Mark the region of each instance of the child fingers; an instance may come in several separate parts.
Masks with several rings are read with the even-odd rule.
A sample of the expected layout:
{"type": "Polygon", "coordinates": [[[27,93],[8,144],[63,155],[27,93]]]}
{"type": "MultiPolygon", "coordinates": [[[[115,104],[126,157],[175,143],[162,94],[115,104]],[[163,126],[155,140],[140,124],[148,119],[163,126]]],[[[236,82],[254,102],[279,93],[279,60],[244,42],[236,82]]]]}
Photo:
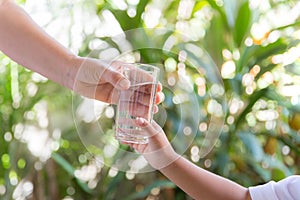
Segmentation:
{"type": "Polygon", "coordinates": [[[153,112],[154,114],[158,112],[159,110],[159,109],[157,105],[154,105],[153,110],[153,112]]]}
{"type": "Polygon", "coordinates": [[[159,133],[161,131],[161,127],[155,122],[154,121],[150,124],[148,121],[143,118],[138,117],[137,119],[136,117],[136,124],[142,128],[143,128],[143,129],[150,137],[155,135],[159,133]]]}

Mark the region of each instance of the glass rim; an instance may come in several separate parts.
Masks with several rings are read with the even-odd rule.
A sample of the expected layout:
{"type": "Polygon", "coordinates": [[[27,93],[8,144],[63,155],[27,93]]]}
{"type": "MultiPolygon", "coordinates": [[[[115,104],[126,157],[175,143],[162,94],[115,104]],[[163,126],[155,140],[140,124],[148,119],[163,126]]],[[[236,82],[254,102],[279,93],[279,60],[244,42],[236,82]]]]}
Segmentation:
{"type": "Polygon", "coordinates": [[[133,66],[137,66],[138,65],[147,67],[152,68],[158,71],[160,71],[160,68],[151,64],[141,63],[135,62],[137,63],[125,63],[120,66],[130,65],[133,66]]]}

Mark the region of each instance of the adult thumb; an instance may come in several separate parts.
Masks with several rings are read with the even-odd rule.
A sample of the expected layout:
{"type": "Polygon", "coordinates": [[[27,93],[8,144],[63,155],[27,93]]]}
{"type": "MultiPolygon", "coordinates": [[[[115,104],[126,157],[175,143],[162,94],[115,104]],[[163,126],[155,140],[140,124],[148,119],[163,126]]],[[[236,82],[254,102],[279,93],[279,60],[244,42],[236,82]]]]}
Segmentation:
{"type": "Polygon", "coordinates": [[[114,71],[109,69],[105,72],[103,76],[103,80],[110,83],[112,85],[117,89],[124,90],[129,89],[130,85],[130,81],[122,74],[116,71],[114,71]]]}

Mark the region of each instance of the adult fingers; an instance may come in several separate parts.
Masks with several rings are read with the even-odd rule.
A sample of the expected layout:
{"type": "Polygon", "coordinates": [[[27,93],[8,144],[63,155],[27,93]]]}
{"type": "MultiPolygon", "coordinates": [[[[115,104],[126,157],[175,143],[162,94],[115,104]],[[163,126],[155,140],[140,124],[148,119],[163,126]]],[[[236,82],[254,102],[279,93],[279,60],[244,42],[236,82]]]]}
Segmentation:
{"type": "Polygon", "coordinates": [[[101,80],[99,81],[103,82],[107,82],[114,86],[116,88],[120,90],[125,90],[129,88],[130,86],[130,81],[121,73],[110,68],[107,68],[102,75],[101,80]]]}
{"type": "Polygon", "coordinates": [[[115,90],[111,84],[107,83],[99,85],[95,85],[83,82],[77,81],[79,82],[76,82],[73,88],[73,90],[81,95],[89,98],[98,100],[103,102],[110,103],[116,103],[118,98],[118,92],[116,89],[115,90]],[[112,97],[114,97],[113,101],[112,98],[112,97]]]}
{"type": "MultiPolygon", "coordinates": [[[[149,73],[142,69],[137,68],[133,68],[129,70],[126,70],[126,75],[133,85],[144,83],[153,83],[153,76],[149,73]]],[[[128,65],[130,66],[130,64],[126,64],[127,65],[123,65],[124,67],[128,69],[128,65]]]]}
{"type": "Polygon", "coordinates": [[[155,104],[157,104],[161,103],[164,99],[164,94],[161,92],[157,92],[155,98],[155,104]]]}
{"type": "Polygon", "coordinates": [[[109,83],[103,83],[105,84],[101,84],[94,86],[96,87],[90,87],[92,86],[85,88],[88,90],[92,90],[94,97],[92,97],[100,101],[107,102],[105,103],[117,104],[119,99],[119,91],[115,88],[109,83]]]}
{"type": "Polygon", "coordinates": [[[157,84],[157,89],[156,87],[157,91],[157,92],[161,92],[162,90],[162,86],[160,82],[157,84]]]}

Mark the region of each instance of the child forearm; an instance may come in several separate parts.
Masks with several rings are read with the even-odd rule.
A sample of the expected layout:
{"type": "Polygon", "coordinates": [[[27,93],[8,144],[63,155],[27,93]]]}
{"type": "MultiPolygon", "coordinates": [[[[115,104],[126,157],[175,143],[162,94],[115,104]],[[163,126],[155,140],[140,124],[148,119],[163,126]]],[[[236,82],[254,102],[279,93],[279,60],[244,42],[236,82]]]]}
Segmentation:
{"type": "Polygon", "coordinates": [[[80,66],[80,60],[74,58],[77,57],[67,49],[58,43],[39,27],[28,15],[24,10],[12,1],[4,1],[0,2],[0,50],[3,52],[15,61],[27,68],[46,76],[50,79],[69,88],[72,87],[72,80],[68,79],[72,77],[71,73],[75,73],[77,67],[80,66]]]}
{"type": "Polygon", "coordinates": [[[197,200],[214,200],[218,199],[227,200],[250,200],[248,189],[245,188],[229,180],[222,177],[209,172],[193,164],[189,161],[181,157],[175,161],[168,166],[160,170],[163,174],[177,185],[183,190],[191,196],[197,200]]]}

